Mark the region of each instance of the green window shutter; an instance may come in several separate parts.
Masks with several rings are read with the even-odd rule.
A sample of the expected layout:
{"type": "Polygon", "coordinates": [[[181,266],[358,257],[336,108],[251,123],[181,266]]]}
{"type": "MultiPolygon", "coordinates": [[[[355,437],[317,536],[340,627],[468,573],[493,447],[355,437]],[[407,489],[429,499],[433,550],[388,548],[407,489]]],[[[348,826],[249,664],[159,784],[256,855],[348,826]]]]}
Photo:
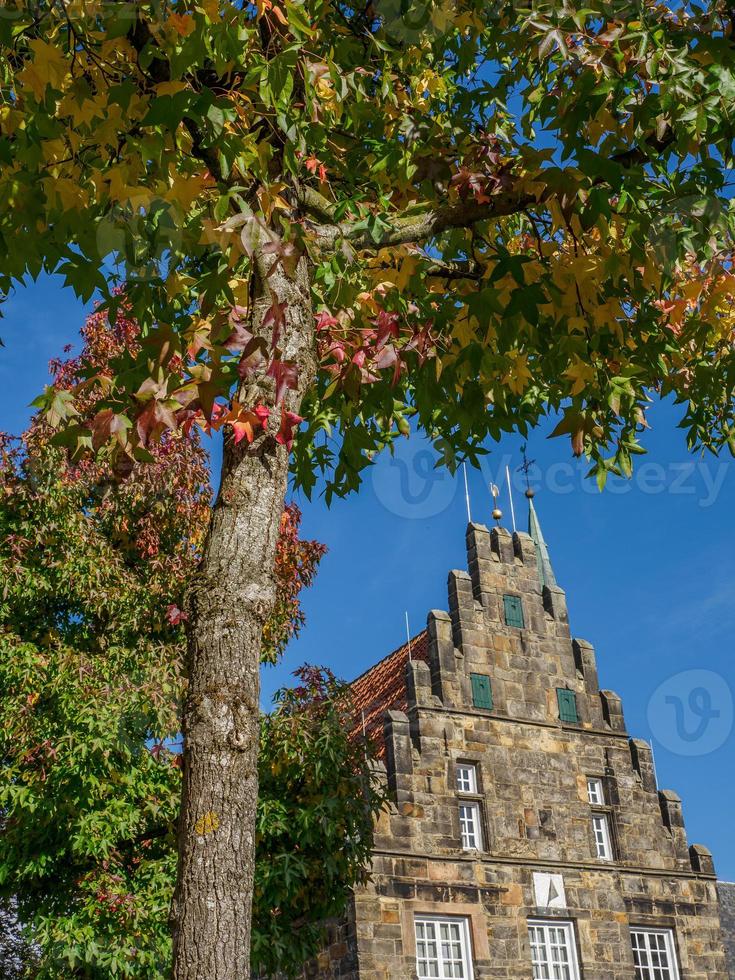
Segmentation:
{"type": "Polygon", "coordinates": [[[559,712],[559,718],[563,721],[577,723],[579,720],[577,710],[576,695],[573,691],[566,689],[558,688],[557,693],[559,712]]]}
{"type": "Polygon", "coordinates": [[[493,706],[492,689],[489,675],[471,674],[472,696],[474,706],[480,708],[488,710],[492,710],[493,706]]]}
{"type": "Polygon", "coordinates": [[[506,625],[523,629],[525,625],[524,620],[522,603],[520,597],[509,595],[504,595],[503,599],[504,603],[504,616],[506,625]]]}

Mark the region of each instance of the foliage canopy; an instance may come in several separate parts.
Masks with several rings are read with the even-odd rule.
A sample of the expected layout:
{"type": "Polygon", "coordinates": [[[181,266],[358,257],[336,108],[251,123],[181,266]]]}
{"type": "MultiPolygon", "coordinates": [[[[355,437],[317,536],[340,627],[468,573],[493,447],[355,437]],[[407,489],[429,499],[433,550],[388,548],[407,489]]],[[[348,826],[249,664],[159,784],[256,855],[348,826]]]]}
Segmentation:
{"type": "MultiPolygon", "coordinates": [[[[0,16],[0,286],[6,290],[28,273],[55,269],[85,299],[126,278],[131,311],[143,326],[142,352],[124,351],[105,374],[88,375],[105,397],[93,425],[78,425],[72,402],[49,393],[42,404],[75,446],[105,445],[141,459],[161,432],[192,420],[233,426],[250,440],[265,428],[274,405],[229,399],[242,382],[270,380],[276,405],[297,383],[299,367],[284,354],[289,312],[274,291],[265,333],[251,333],[247,318],[257,258],[292,275],[300,255],[308,255],[318,328],[319,373],[306,395],[294,460],[298,480],[309,489],[322,468],[338,493],[354,487],[374,451],[407,431],[414,415],[448,462],[511,429],[524,431],[552,409],[563,414],[555,433],[570,435],[574,451],[590,455],[601,477],[612,467],[629,473],[651,392],[679,400],[690,446],[733,447],[732,215],[726,178],[732,162],[734,72],[732,12],[721,0],[700,7],[647,0],[595,0],[582,6],[545,0],[378,3],[359,9],[335,0],[144,0],[140,3],[8,0],[0,16]]],[[[278,439],[289,446],[301,415],[277,412],[278,439]]]]}

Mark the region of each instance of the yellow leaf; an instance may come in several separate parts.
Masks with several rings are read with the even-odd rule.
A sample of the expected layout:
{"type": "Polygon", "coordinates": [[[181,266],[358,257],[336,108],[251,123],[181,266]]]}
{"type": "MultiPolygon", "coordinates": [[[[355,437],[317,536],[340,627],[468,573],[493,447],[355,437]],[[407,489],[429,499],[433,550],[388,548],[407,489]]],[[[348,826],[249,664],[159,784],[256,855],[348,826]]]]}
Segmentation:
{"type": "Polygon", "coordinates": [[[407,255],[403,260],[401,264],[399,273],[396,279],[396,285],[401,291],[407,288],[409,282],[416,270],[418,263],[416,256],[407,255]]]}
{"type": "Polygon", "coordinates": [[[467,346],[476,339],[475,331],[468,318],[465,310],[461,316],[455,320],[452,326],[452,333],[453,339],[457,340],[462,349],[467,346]]]}
{"type": "Polygon", "coordinates": [[[191,15],[185,14],[170,13],[167,22],[179,36],[185,37],[191,34],[195,29],[195,24],[194,19],[191,15]]]}
{"type": "Polygon", "coordinates": [[[172,96],[187,89],[188,87],[187,83],[182,81],[169,81],[160,83],[155,86],[156,96],[172,96]]]}
{"type": "Polygon", "coordinates": [[[503,378],[503,383],[507,385],[514,394],[518,395],[522,394],[532,377],[531,373],[529,369],[526,355],[517,352],[512,352],[509,356],[512,362],[510,369],[503,378]]]}
{"type": "Polygon", "coordinates": [[[574,355],[574,362],[564,373],[567,378],[573,382],[571,392],[572,395],[580,394],[595,377],[595,371],[592,365],[583,361],[576,355],[574,355]]]}
{"type": "Polygon", "coordinates": [[[202,0],[198,8],[203,11],[211,22],[219,19],[220,15],[220,0],[202,0]]]}
{"type": "Polygon", "coordinates": [[[23,86],[31,89],[39,101],[44,97],[47,86],[51,85],[55,89],[61,89],[68,74],[68,65],[66,59],[59,48],[42,40],[35,40],[28,43],[33,53],[33,60],[20,72],[19,77],[23,86]]]}
{"type": "Polygon", "coordinates": [[[165,196],[167,200],[177,203],[187,212],[192,204],[199,196],[206,187],[209,181],[201,175],[185,175],[173,173],[171,187],[165,196]]]}

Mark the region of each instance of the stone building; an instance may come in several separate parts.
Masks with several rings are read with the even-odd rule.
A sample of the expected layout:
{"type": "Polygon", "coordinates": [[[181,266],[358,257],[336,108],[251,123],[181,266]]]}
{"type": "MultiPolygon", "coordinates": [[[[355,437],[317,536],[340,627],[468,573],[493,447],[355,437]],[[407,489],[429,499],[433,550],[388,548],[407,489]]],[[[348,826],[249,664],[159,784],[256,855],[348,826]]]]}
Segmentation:
{"type": "Polygon", "coordinates": [[[707,848],[687,842],[680,799],[675,792],[657,787],[650,746],[627,733],[620,697],[600,687],[593,646],[570,635],[564,591],[557,584],[532,504],[529,535],[470,523],[467,532],[468,571],[451,571],[447,611],[431,611],[425,631],[359,677],[352,686],[362,726],[382,739],[382,768],[396,803],[377,825],[372,882],[355,892],[348,917],[331,932],[331,943],[312,972],[321,977],[404,980],[457,977],[479,980],[718,980],[727,976],[713,860],[707,848]]]}
{"type": "Polygon", "coordinates": [[[727,882],[718,882],[718,894],[720,902],[720,909],[723,937],[725,948],[728,971],[726,974],[731,980],[735,980],[735,883],[727,882]]]}

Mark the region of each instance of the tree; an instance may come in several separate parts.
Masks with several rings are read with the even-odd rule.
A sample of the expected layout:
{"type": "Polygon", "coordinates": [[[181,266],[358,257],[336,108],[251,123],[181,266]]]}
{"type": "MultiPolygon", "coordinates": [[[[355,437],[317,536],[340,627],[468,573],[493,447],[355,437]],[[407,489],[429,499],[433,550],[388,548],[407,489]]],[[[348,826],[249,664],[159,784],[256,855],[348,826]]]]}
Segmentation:
{"type": "Polygon", "coordinates": [[[28,976],[27,970],[35,965],[35,952],[22,935],[21,927],[17,919],[13,902],[0,901],[0,969],[5,980],[21,980],[24,974],[28,976]]]}
{"type": "Polygon", "coordinates": [[[704,8],[645,0],[593,0],[582,8],[553,0],[343,4],[338,0],[144,0],[134,3],[71,0],[10,1],[3,12],[0,288],[45,269],[60,271],[82,297],[100,292],[114,321],[120,299],[109,294],[117,276],[126,279],[125,301],[142,326],[141,347],[87,376],[104,398],[90,424],[75,416],[74,398],[50,391],[39,403],[75,451],[106,451],[121,469],[146,458],[162,433],[199,421],[226,430],[221,486],[188,610],[188,668],[179,881],[174,906],[176,979],[247,976],[257,788],[258,668],[263,623],[275,601],[273,563],[293,440],[292,471],[308,491],[324,471],[328,494],[350,491],[376,452],[417,425],[430,435],[447,464],[476,459],[484,441],[561,414],[553,434],[569,434],[574,453],[588,455],[601,484],[609,471],[629,473],[653,394],[677,400],[690,447],[733,448],[732,218],[725,177],[732,162],[733,20],[728,4],[716,0],[704,8]],[[202,816],[217,813],[218,831],[200,834],[202,816]]]}
{"type": "MultiPolygon", "coordinates": [[[[183,684],[184,594],[195,569],[209,517],[206,457],[195,434],[169,435],[152,450],[155,462],[135,465],[127,480],[116,484],[104,462],[67,463],[63,452],[49,444],[49,426],[37,417],[21,443],[4,439],[0,462],[0,567],[5,585],[0,602],[0,760],[0,890],[14,897],[40,951],[37,977],[168,977],[171,948],[168,917],[176,870],[175,830],[181,789],[180,755],[177,748],[183,684]]],[[[323,919],[342,911],[350,886],[363,879],[371,848],[373,817],[384,801],[382,793],[372,782],[365,745],[349,738],[349,702],[342,687],[326,672],[304,667],[297,688],[280,692],[276,709],[261,719],[261,795],[258,812],[253,967],[292,974],[318,948],[323,919]]],[[[299,511],[291,504],[283,513],[277,552],[278,603],[264,630],[263,659],[273,663],[304,621],[298,593],[311,580],[324,548],[298,537],[299,511]]],[[[83,362],[104,363],[121,343],[136,343],[137,326],[128,319],[111,332],[102,314],[88,318],[82,356],[55,364],[57,390],[67,391],[83,362]]],[[[23,965],[17,930],[6,931],[6,976],[23,965]]]]}

